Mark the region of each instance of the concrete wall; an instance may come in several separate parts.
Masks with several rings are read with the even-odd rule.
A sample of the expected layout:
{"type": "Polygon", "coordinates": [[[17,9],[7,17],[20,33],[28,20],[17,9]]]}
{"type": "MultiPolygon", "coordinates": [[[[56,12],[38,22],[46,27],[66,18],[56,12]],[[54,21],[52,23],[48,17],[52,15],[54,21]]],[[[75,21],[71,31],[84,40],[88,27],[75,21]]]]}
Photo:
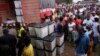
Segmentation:
{"type": "Polygon", "coordinates": [[[40,0],[40,7],[41,9],[52,8],[55,6],[55,0],[40,0]]]}

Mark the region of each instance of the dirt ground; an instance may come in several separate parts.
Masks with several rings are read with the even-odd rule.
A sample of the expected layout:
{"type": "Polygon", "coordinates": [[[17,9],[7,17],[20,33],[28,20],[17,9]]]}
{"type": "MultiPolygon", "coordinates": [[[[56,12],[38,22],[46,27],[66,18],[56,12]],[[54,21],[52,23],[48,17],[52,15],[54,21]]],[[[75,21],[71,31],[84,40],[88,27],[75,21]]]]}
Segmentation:
{"type": "Polygon", "coordinates": [[[74,47],[73,48],[71,44],[66,42],[65,44],[65,48],[64,53],[60,56],[75,56],[75,52],[74,47]]]}
{"type": "MultiPolygon", "coordinates": [[[[75,56],[75,51],[74,46],[73,46],[69,43],[65,43],[65,49],[63,54],[60,55],[63,56],[75,56]]],[[[100,56],[100,44],[98,44],[96,48],[96,51],[93,56],[100,56]]]]}

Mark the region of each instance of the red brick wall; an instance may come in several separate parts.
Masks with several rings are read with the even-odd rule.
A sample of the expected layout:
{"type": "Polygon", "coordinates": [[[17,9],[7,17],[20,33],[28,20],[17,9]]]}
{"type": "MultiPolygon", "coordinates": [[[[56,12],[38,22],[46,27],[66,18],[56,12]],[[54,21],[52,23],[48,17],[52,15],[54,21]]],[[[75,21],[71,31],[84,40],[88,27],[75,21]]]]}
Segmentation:
{"type": "Polygon", "coordinates": [[[0,14],[0,24],[2,22],[2,18],[0,14]]]}
{"type": "MultiPolygon", "coordinates": [[[[0,0],[0,16],[3,20],[7,17],[9,16],[7,15],[8,13],[9,8],[8,5],[7,1],[4,0],[0,0]]],[[[1,19],[0,18],[0,20],[1,20],[1,19]]]]}
{"type": "Polygon", "coordinates": [[[31,23],[36,22],[40,22],[40,13],[39,4],[39,0],[21,0],[22,6],[23,16],[25,23],[31,23]]]}
{"type": "MultiPolygon", "coordinates": [[[[9,8],[11,7],[9,6],[13,6],[11,5],[10,5],[8,0],[0,0],[0,17],[1,17],[0,21],[3,21],[7,18],[10,18],[15,19],[15,18],[14,14],[10,13],[11,11],[15,12],[9,8]],[[1,19],[2,19],[3,20],[1,20],[1,19]]],[[[12,9],[13,9],[13,8],[12,7],[12,9]]]]}

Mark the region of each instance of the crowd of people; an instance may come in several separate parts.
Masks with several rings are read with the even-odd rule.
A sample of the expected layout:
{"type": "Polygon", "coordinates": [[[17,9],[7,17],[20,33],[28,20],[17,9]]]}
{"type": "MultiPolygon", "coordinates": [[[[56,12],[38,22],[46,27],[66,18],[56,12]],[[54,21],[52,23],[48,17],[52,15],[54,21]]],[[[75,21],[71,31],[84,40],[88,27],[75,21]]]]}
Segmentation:
{"type": "MultiPolygon", "coordinates": [[[[74,46],[76,51],[75,54],[76,52],[75,56],[93,56],[93,51],[97,51],[94,49],[96,49],[96,45],[99,44],[100,40],[100,24],[99,20],[100,16],[99,12],[100,8],[97,6],[64,6],[61,8],[57,8],[55,12],[50,16],[46,16],[45,14],[45,18],[42,18],[42,24],[43,22],[47,22],[51,21],[54,22],[54,31],[57,32],[61,33],[62,31],[65,34],[64,39],[64,41],[66,41],[73,45],[74,46]]],[[[9,33],[8,27],[7,29],[6,26],[3,30],[3,36],[0,37],[0,56],[17,56],[15,55],[22,56],[34,56],[34,52],[33,47],[31,43],[31,40],[27,32],[28,32],[28,29],[26,29],[27,27],[25,28],[20,25],[20,23],[16,22],[15,25],[17,27],[14,27],[17,33],[17,35],[11,35],[14,33],[10,34],[9,33]],[[18,51],[18,52],[16,52],[16,47],[18,51]],[[15,53],[19,53],[17,54],[15,53]]]]}
{"type": "Polygon", "coordinates": [[[11,25],[5,26],[3,26],[3,36],[0,36],[0,56],[34,56],[33,45],[32,47],[31,40],[25,27],[21,26],[21,25],[18,21],[17,23],[16,21],[15,26],[9,26],[11,25]]]}
{"type": "Polygon", "coordinates": [[[65,41],[69,42],[74,46],[75,46],[76,53],[75,56],[93,56],[93,51],[97,51],[95,50],[97,45],[98,43],[99,45],[100,39],[100,20],[99,22],[100,18],[99,20],[100,16],[99,11],[99,7],[95,5],[96,6],[84,6],[70,7],[72,6],[63,8],[64,13],[61,15],[63,16],[57,17],[54,19],[55,25],[55,32],[64,32],[65,34],[65,41]]]}

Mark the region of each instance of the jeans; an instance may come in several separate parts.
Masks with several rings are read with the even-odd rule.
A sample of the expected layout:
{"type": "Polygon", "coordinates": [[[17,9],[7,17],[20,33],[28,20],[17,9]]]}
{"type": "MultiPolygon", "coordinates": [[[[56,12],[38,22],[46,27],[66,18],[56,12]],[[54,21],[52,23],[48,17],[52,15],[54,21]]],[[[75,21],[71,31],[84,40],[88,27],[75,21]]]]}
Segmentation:
{"type": "Polygon", "coordinates": [[[98,44],[99,42],[98,38],[100,37],[94,37],[94,44],[98,44]]]}

